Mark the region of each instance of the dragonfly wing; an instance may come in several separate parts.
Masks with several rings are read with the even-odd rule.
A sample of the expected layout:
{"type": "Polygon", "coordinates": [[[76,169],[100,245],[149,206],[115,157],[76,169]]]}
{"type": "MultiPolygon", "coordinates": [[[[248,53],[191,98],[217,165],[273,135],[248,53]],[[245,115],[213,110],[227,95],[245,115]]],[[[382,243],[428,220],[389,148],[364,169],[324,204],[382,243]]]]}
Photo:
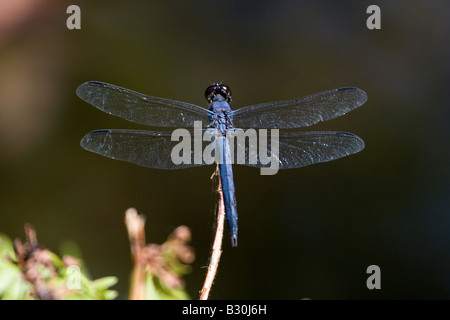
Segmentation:
{"type": "Polygon", "coordinates": [[[125,119],[137,123],[157,127],[171,127],[175,128],[182,127],[194,127],[194,121],[201,121],[204,127],[209,124],[209,115],[211,111],[193,104],[146,95],[113,85],[95,81],[91,81],[82,84],[77,88],[76,93],[80,98],[105,112],[125,119]]]}
{"type": "MultiPolygon", "coordinates": [[[[85,135],[82,139],[80,144],[85,149],[112,159],[120,160],[130,162],[145,167],[170,170],[187,168],[209,164],[200,159],[200,162],[194,158],[194,149],[192,146],[191,140],[188,136],[193,137],[192,132],[188,130],[184,129],[186,136],[186,149],[180,150],[180,142],[185,141],[178,138],[173,142],[171,138],[173,131],[154,131],[111,129],[105,130],[96,130],[85,135]],[[180,154],[187,155],[185,163],[179,163],[174,157],[180,158],[180,154]],[[173,149],[177,152],[173,157],[173,149]]],[[[202,144],[199,145],[203,148],[202,144]]]]}
{"type": "Polygon", "coordinates": [[[282,129],[306,127],[314,124],[341,116],[362,105],[367,101],[367,95],[363,90],[352,87],[345,87],[326,91],[307,96],[302,98],[258,104],[245,107],[234,111],[233,116],[234,125],[239,128],[277,128],[282,129]]]}
{"type": "Polygon", "coordinates": [[[278,139],[279,143],[278,148],[278,153],[274,148],[273,137],[267,139],[267,147],[261,149],[261,144],[257,150],[251,143],[240,143],[238,139],[235,140],[236,147],[235,150],[234,163],[263,168],[267,168],[276,163],[269,161],[276,161],[278,164],[278,169],[285,169],[298,168],[317,163],[326,162],[341,158],[358,152],[364,149],[364,141],[353,133],[342,132],[324,131],[322,132],[280,132],[278,139]],[[238,159],[240,150],[245,150],[244,163],[238,159]],[[266,159],[261,158],[262,154],[266,159]]]}

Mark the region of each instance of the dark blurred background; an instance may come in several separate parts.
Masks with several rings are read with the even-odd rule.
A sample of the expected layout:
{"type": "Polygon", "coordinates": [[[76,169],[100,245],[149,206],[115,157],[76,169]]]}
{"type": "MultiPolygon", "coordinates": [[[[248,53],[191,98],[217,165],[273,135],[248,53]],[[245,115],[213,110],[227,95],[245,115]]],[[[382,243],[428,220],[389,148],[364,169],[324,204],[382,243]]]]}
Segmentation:
{"type": "Polygon", "coordinates": [[[23,239],[23,224],[30,223],[36,227],[40,242],[56,252],[64,241],[76,241],[93,277],[118,275],[120,298],[127,298],[131,265],[127,233],[123,222],[125,210],[132,206],[147,217],[147,241],[161,243],[176,226],[186,224],[192,231],[197,258],[186,281],[187,291],[196,299],[204,279],[212,235],[213,222],[211,184],[212,166],[178,171],[159,171],[105,158],[83,150],[78,143],[85,133],[100,128],[143,128],[119,118],[107,115],[79,99],[74,92],[78,85],[89,80],[105,81],[144,93],[205,106],[203,91],[212,81],[223,81],[233,89],[234,108],[256,103],[298,97],[332,88],[355,86],[367,91],[370,100],[362,107],[341,118],[314,126],[311,130],[340,130],[356,133],[365,140],[366,149],[358,154],[325,164],[280,172],[274,176],[261,176],[258,169],[234,166],[239,216],[239,246],[232,249],[227,235],[219,271],[210,297],[215,299],[450,299],[450,243],[449,114],[450,38],[449,1],[205,1],[120,1],[0,0],[0,232],[23,239]],[[67,8],[71,3],[81,6],[81,30],[66,29],[67,8]],[[373,3],[381,7],[381,30],[368,30],[366,8],[373,3]],[[373,264],[381,267],[381,290],[366,289],[367,267],[373,264]]]}

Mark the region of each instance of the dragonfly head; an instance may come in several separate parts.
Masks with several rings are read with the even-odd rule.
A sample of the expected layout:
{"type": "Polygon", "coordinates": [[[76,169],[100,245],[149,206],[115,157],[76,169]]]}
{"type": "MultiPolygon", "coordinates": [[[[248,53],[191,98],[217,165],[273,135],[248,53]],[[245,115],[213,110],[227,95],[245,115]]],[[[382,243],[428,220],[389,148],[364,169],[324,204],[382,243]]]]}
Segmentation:
{"type": "Polygon", "coordinates": [[[207,88],[205,92],[205,97],[209,103],[212,101],[218,101],[225,100],[229,103],[231,103],[231,90],[227,85],[219,83],[214,83],[207,88]]]}

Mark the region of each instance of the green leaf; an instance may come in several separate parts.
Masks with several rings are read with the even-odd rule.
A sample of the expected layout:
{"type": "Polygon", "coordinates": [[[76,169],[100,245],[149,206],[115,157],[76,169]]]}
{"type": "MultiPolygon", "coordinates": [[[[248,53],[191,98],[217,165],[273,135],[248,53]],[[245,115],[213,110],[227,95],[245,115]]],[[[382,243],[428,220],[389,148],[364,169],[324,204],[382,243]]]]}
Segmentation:
{"type": "Polygon", "coordinates": [[[100,278],[94,281],[93,282],[93,286],[98,290],[105,290],[114,285],[118,282],[118,281],[117,277],[111,276],[106,277],[100,278]]]}
{"type": "Polygon", "coordinates": [[[115,299],[118,295],[118,292],[114,290],[106,290],[104,293],[104,298],[107,300],[111,300],[115,299]]]}
{"type": "Polygon", "coordinates": [[[146,278],[146,287],[145,298],[149,300],[188,300],[189,298],[188,294],[184,290],[183,288],[174,289],[167,286],[163,284],[161,280],[157,276],[148,275],[146,278]]]}

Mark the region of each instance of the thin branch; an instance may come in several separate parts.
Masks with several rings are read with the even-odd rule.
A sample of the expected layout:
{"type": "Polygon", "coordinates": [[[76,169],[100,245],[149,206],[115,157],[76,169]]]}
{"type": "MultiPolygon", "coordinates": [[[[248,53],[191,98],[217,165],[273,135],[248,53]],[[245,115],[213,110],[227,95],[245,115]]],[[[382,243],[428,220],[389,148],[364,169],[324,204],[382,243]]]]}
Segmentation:
{"type": "Polygon", "coordinates": [[[143,251],[146,245],[145,232],[145,217],[138,214],[136,209],[131,208],[126,211],[125,222],[128,232],[132,256],[134,264],[133,268],[129,300],[143,300],[145,296],[145,265],[143,257],[144,253],[143,251]]]}
{"type": "Polygon", "coordinates": [[[218,178],[218,187],[217,191],[219,196],[218,203],[217,215],[216,232],[213,244],[208,270],[203,287],[201,291],[200,300],[207,300],[215,277],[218,267],[220,258],[222,251],[221,249],[222,245],[224,225],[225,215],[225,208],[223,199],[223,195],[221,185],[221,180],[217,170],[215,174],[216,174],[218,178]]]}

